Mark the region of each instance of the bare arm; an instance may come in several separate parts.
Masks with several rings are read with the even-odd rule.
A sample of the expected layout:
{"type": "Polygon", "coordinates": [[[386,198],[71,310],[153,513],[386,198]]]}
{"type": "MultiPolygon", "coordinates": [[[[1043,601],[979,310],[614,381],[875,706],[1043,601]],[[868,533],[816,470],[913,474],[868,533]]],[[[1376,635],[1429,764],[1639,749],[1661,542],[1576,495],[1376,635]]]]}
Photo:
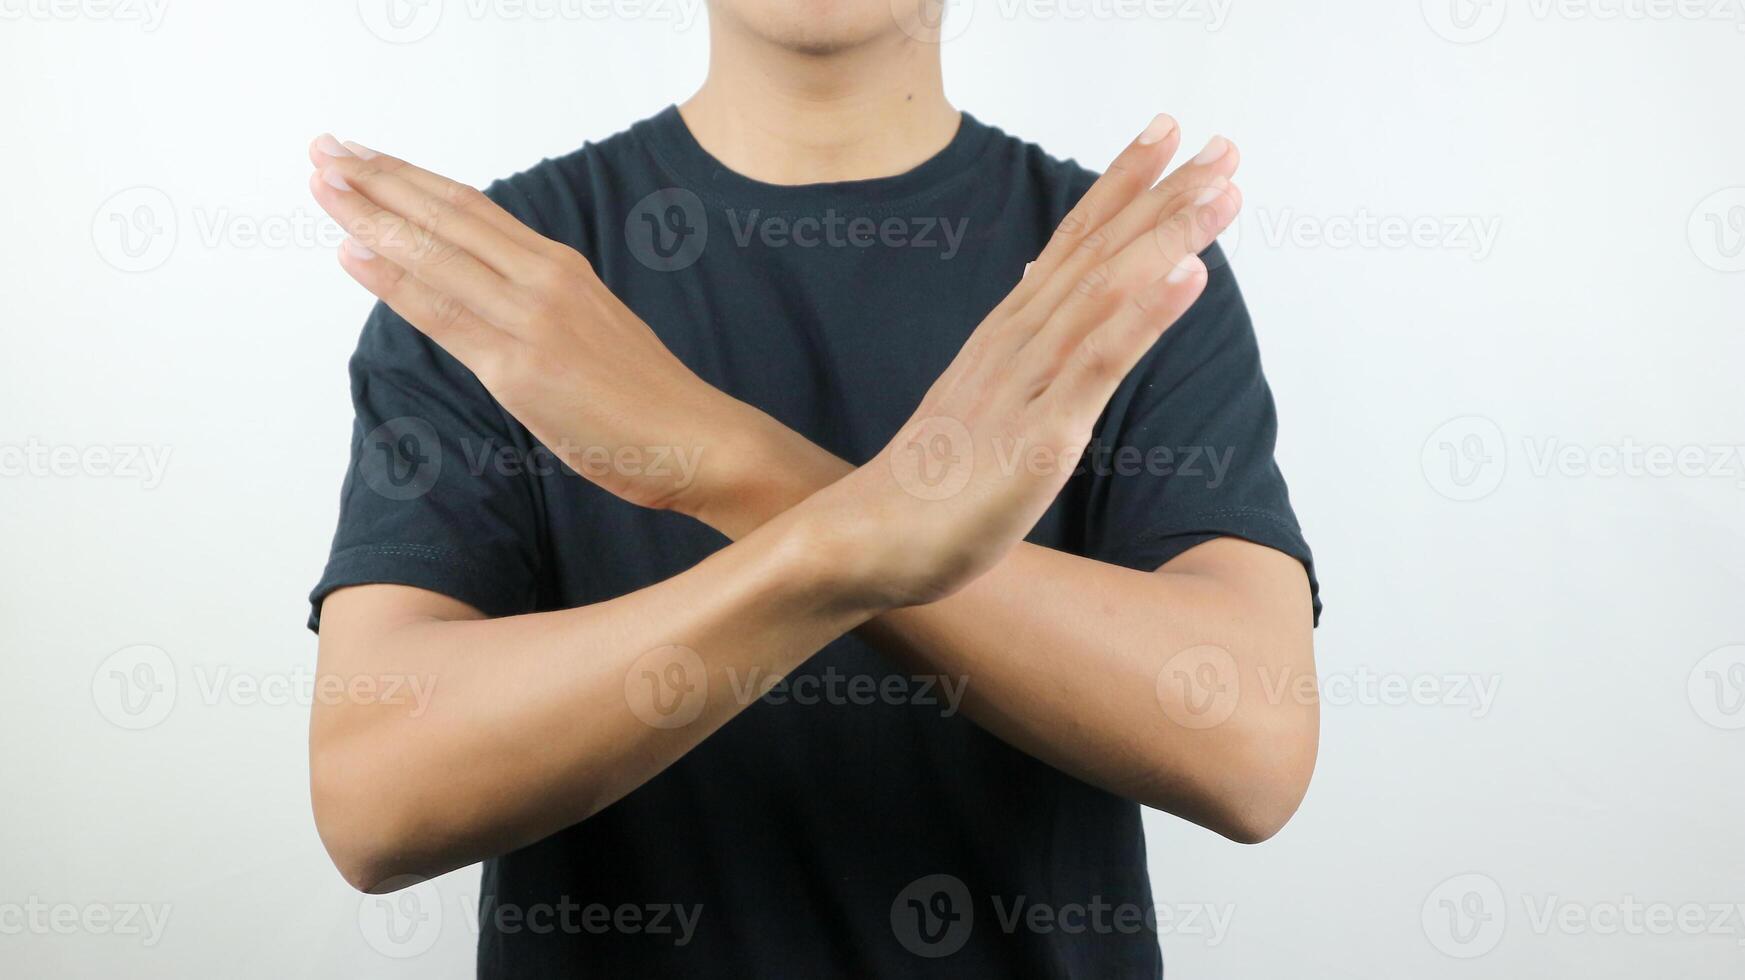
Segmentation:
{"type": "MultiPolygon", "coordinates": [[[[966,680],[965,713],[1005,741],[1077,777],[1247,844],[1270,838],[1291,818],[1307,791],[1317,752],[1319,715],[1312,641],[1312,607],[1306,575],[1299,561],[1272,549],[1235,539],[1218,539],[1193,548],[1154,572],[1141,572],[1021,542],[998,565],[954,595],[928,605],[890,610],[860,628],[862,634],[912,667],[966,680]]],[[[730,536],[746,533],[852,468],[795,434],[764,429],[754,458],[786,462],[760,464],[756,483],[698,506],[698,515],[730,536]]]]}
{"type": "MultiPolygon", "coordinates": [[[[1081,450],[1120,379],[1204,290],[1207,272],[1196,256],[1234,216],[1241,197],[1217,166],[1191,164],[1145,194],[1174,150],[1174,128],[1159,117],[1076,209],[1027,277],[979,326],[890,446],[847,475],[816,455],[820,478],[759,491],[751,478],[783,432],[767,418],[700,382],[600,282],[577,252],[539,237],[473,190],[362,148],[313,150],[315,198],[356,236],[341,255],[346,271],[457,358],[547,447],[730,446],[702,483],[777,505],[763,513],[737,513],[716,496],[571,459],[572,468],[629,501],[720,521],[742,540],[675,580],[590,608],[481,623],[456,604],[374,588],[338,596],[324,617],[323,672],[433,674],[443,714],[417,723],[374,705],[325,706],[311,725],[317,823],[342,870],[367,889],[401,874],[433,874],[538,838],[592,813],[660,771],[741,707],[715,699],[678,736],[641,730],[625,681],[651,649],[695,648],[706,676],[753,665],[781,674],[837,634],[882,611],[939,602],[997,568],[1061,490],[1066,471],[1003,473],[991,463],[1009,438],[1062,456],[1081,450]],[[914,450],[943,436],[961,442],[945,497],[918,485],[914,450]]],[[[1130,727],[1095,720],[1097,742],[1045,732],[1059,717],[1024,706],[1028,681],[1002,656],[1005,637],[970,625],[1027,596],[1004,596],[904,630],[914,652],[949,651],[995,694],[980,711],[989,727],[1079,772],[1082,743],[1126,751],[1150,742],[1130,727]]],[[[1141,781],[1119,759],[1087,774],[1126,787],[1168,785],[1192,815],[1196,782],[1176,772],[1141,781]]],[[[1071,574],[1073,568],[1020,566],[999,578],[1071,574]]],[[[1128,677],[1133,661],[1088,662],[1128,677]]],[[[1054,605],[1061,622],[1082,621],[1083,610],[1054,605]]],[[[1095,715],[1104,707],[1074,699],[1073,711],[1095,715]]]]}
{"type": "Polygon", "coordinates": [[[668,581],[610,601],[571,610],[488,620],[461,602],[416,588],[371,584],[337,591],[324,604],[318,669],[321,676],[365,680],[357,691],[384,691],[397,682],[420,679],[428,688],[428,698],[322,698],[313,706],[310,747],[313,802],[318,828],[338,868],[359,889],[393,888],[398,875],[432,876],[525,845],[590,816],[656,775],[746,706],[735,694],[749,677],[779,677],[871,613],[833,577],[816,542],[791,520],[766,527],[668,581]]]}

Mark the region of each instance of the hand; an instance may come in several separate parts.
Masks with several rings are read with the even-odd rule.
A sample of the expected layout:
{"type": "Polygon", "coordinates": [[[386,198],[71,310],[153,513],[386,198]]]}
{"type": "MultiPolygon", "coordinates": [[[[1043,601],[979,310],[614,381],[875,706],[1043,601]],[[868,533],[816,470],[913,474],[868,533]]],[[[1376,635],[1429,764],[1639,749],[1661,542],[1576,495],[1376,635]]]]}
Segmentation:
{"type": "Polygon", "coordinates": [[[1180,143],[1175,121],[1161,115],[1118,158],[1070,213],[1017,286],[981,323],[893,441],[873,460],[800,504],[814,530],[872,607],[924,604],[946,597],[991,567],[1034,526],[1075,468],[1098,417],[1118,385],[1163,332],[1199,298],[1208,273],[1198,256],[1237,215],[1242,197],[1230,180],[1239,160],[1235,147],[1219,136],[1199,156],[1152,186],[1180,143]]]}
{"type": "Polygon", "coordinates": [[[720,491],[700,487],[703,477],[726,481],[738,454],[725,445],[735,426],[774,425],[768,418],[702,381],[663,346],[652,330],[610,292],[578,251],[538,235],[479,191],[381,153],[323,135],[309,149],[317,169],[309,184],[316,201],[353,236],[341,248],[341,265],[352,277],[473,372],[501,405],[572,469],[615,495],[642,506],[685,511],[720,491]]]}

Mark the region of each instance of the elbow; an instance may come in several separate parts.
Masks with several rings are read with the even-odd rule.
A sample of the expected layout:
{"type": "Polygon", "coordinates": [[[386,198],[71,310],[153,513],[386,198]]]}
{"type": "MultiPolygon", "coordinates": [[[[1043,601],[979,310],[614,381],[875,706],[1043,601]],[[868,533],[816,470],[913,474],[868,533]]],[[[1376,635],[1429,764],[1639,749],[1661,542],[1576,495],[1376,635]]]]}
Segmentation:
{"type": "Polygon", "coordinates": [[[1183,817],[1239,844],[1261,844],[1277,836],[1297,813],[1307,793],[1315,765],[1318,745],[1318,712],[1267,712],[1258,717],[1237,717],[1221,726],[1217,740],[1206,744],[1200,769],[1185,778],[1167,779],[1160,775],[1142,803],[1183,817]]]}
{"type": "Polygon", "coordinates": [[[406,860],[408,835],[399,832],[404,822],[395,816],[385,795],[336,752],[311,753],[311,802],[317,832],[334,866],[348,884],[362,893],[383,894],[416,884],[421,880],[406,860]]]}
{"type": "Polygon", "coordinates": [[[1248,735],[1233,761],[1230,779],[1218,810],[1217,823],[1210,828],[1233,842],[1250,845],[1263,843],[1275,837],[1297,813],[1307,793],[1314,769],[1318,742],[1316,727],[1312,718],[1305,724],[1300,722],[1287,726],[1269,726],[1248,735]]]}

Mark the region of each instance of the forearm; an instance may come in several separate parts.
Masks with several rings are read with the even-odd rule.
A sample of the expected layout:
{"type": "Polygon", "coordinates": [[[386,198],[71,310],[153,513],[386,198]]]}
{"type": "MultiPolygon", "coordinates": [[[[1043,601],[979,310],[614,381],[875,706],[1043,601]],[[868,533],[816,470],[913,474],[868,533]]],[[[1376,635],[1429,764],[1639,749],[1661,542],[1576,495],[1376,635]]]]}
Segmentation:
{"type": "MultiPolygon", "coordinates": [[[[430,695],[419,711],[382,703],[319,703],[311,723],[311,768],[317,823],[338,865],[359,888],[372,889],[399,875],[434,875],[532,842],[588,817],[662,771],[740,711],[762,688],[871,614],[832,582],[793,521],[776,522],[668,581],[610,601],[570,610],[497,619],[449,620],[421,617],[322,636],[323,675],[425,678],[430,695]]],[[[325,619],[347,620],[347,591],[329,597],[325,619]]]]}
{"type": "MultiPolygon", "coordinates": [[[[1292,559],[1232,541],[1230,547],[1163,572],[1136,571],[1026,543],[1017,544],[993,569],[944,601],[887,611],[860,628],[861,634],[911,667],[967,680],[965,713],[1005,741],[1079,778],[1242,840],[1266,837],[1297,807],[1313,765],[1318,724],[1308,592],[1301,567],[1292,559]],[[1199,678],[1175,675],[1208,647],[1236,702],[1222,719],[1186,702],[1199,678]],[[1232,549],[1246,549],[1242,575],[1216,574],[1232,549]]],[[[853,468],[788,430],[759,425],[736,456],[756,463],[738,474],[737,493],[721,495],[696,514],[730,536],[744,534],[853,468]]]]}

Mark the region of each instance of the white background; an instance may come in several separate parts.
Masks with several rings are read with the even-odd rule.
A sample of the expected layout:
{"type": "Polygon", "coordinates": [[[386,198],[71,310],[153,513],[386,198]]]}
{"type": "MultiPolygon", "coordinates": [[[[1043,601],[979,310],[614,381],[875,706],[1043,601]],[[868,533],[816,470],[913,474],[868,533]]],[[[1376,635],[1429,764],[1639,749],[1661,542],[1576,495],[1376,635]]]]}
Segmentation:
{"type": "MultiPolygon", "coordinates": [[[[1193,145],[1219,130],[1242,144],[1248,214],[1230,239],[1283,417],[1280,456],[1326,588],[1318,655],[1326,697],[1320,768],[1302,813],[1273,843],[1245,849],[1161,814],[1147,815],[1154,890],[1166,916],[1164,946],[1173,977],[1738,977],[1745,969],[1745,548],[1745,393],[1745,125],[1745,33],[1739,4],[1495,1],[1243,2],[1131,6],[979,0],[952,13],[947,93],[982,119],[1098,168],[1159,109],[1178,115],[1193,145]],[[1399,225],[1425,232],[1415,244],[1378,234],[1399,225]]],[[[332,533],[351,420],[344,365],[370,300],[340,272],[306,189],[306,140],[329,129],[481,184],[615,131],[694,91],[706,65],[704,13],[673,1],[636,16],[541,18],[468,0],[430,0],[404,32],[386,27],[381,4],[174,0],[165,8],[0,0],[0,61],[8,83],[0,375],[0,815],[0,973],[13,976],[471,976],[476,869],[402,897],[360,900],[329,865],[312,826],[306,786],[306,702],[274,687],[311,676],[315,640],[301,624],[332,533]],[[170,455],[159,477],[103,463],[91,448],[170,455]],[[170,916],[160,933],[100,921],[148,906],[170,916]],[[424,918],[397,944],[380,927],[399,900],[424,918]],[[40,459],[76,449],[65,468],[40,459]]]]}

